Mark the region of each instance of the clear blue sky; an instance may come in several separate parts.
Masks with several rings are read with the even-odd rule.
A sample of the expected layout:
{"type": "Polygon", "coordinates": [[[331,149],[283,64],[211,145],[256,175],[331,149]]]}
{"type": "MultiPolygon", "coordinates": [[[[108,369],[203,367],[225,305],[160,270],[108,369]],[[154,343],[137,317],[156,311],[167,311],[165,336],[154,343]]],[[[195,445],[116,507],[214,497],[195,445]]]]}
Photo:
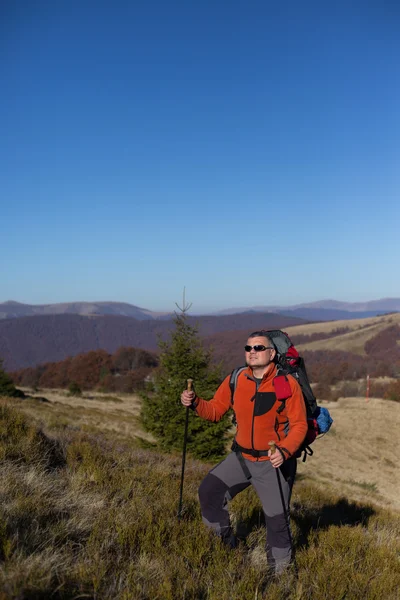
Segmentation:
{"type": "Polygon", "coordinates": [[[400,296],[400,143],[400,4],[395,0],[347,2],[243,0],[164,1],[84,0],[2,0],[0,7],[0,183],[2,224],[0,239],[1,272],[0,299],[36,303],[82,300],[122,300],[154,310],[171,310],[182,297],[183,286],[194,310],[273,304],[291,304],[328,298],[357,301],[400,296]]]}

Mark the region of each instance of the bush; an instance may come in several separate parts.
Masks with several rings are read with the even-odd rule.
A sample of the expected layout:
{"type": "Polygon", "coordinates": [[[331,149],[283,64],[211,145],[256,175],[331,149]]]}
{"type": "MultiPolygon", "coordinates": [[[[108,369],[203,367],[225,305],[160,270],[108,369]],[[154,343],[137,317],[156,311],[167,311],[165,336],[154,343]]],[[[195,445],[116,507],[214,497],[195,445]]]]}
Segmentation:
{"type": "Polygon", "coordinates": [[[338,387],[338,392],[340,392],[341,397],[352,397],[365,396],[366,391],[365,388],[365,382],[351,381],[344,381],[338,387]]]}
{"type": "Polygon", "coordinates": [[[398,402],[400,402],[400,380],[389,385],[384,397],[386,399],[398,402]]]}
{"type": "Polygon", "coordinates": [[[376,380],[378,381],[372,381],[370,385],[370,390],[369,395],[370,397],[381,398],[385,398],[385,395],[389,388],[391,384],[387,382],[376,380]]]}
{"type": "Polygon", "coordinates": [[[68,390],[70,395],[75,396],[80,396],[82,395],[82,391],[80,387],[76,382],[73,382],[69,385],[68,390]]]}
{"type": "Polygon", "coordinates": [[[4,370],[2,365],[4,361],[0,360],[0,396],[11,397],[18,397],[22,398],[26,395],[21,391],[16,389],[12,379],[4,370]]]}
{"type": "Polygon", "coordinates": [[[332,393],[330,385],[326,383],[318,383],[318,384],[314,386],[313,390],[317,400],[331,400],[332,393]]]}

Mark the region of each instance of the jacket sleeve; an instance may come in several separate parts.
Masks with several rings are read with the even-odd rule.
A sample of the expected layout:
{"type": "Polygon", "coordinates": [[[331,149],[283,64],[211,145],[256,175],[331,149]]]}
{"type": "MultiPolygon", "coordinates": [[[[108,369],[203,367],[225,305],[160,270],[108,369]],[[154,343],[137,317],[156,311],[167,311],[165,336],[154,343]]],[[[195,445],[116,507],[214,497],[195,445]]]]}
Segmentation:
{"type": "Polygon", "coordinates": [[[289,430],[285,439],[278,444],[282,451],[284,451],[286,459],[296,453],[304,440],[308,429],[306,408],[302,392],[300,386],[296,380],[289,375],[288,377],[290,384],[292,394],[286,401],[285,409],[289,424],[289,430]]]}
{"type": "Polygon", "coordinates": [[[228,375],[224,380],[217,390],[214,396],[211,400],[205,400],[201,398],[196,398],[195,409],[196,413],[201,417],[207,420],[216,422],[220,420],[225,413],[231,408],[231,392],[229,384],[230,375],[228,375]]]}

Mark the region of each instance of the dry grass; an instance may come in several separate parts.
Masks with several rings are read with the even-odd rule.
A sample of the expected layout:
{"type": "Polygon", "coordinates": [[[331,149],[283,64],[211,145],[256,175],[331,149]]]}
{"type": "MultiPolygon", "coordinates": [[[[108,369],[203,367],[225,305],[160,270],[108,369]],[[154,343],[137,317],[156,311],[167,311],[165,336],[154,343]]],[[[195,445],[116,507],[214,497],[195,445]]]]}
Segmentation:
{"type": "MultiPolygon", "coordinates": [[[[128,447],[116,436],[112,443],[100,435],[88,435],[76,428],[56,428],[43,435],[32,420],[32,407],[35,401],[0,401],[0,449],[3,459],[0,470],[0,600],[90,599],[95,600],[319,600],[342,598],[357,600],[397,600],[400,587],[399,553],[400,519],[394,512],[382,511],[365,499],[358,503],[301,477],[294,490],[292,523],[297,552],[298,574],[290,572],[275,581],[267,575],[264,550],[265,534],[261,507],[251,488],[241,494],[231,503],[231,513],[240,535],[239,548],[231,553],[212,537],[201,522],[197,496],[198,485],[210,466],[188,459],[185,476],[183,519],[178,523],[176,516],[180,477],[180,458],[128,447]],[[29,421],[21,412],[21,408],[29,414],[29,421]]],[[[347,428],[335,414],[338,435],[347,428]]],[[[310,461],[305,468],[312,472],[319,464],[310,461]]],[[[361,419],[362,427],[370,423],[370,417],[361,419]]],[[[380,410],[379,403],[372,402],[372,410],[380,410]]],[[[329,462],[335,458],[335,451],[330,451],[329,462]]],[[[36,400],[37,408],[47,405],[36,400]]],[[[352,410],[346,405],[337,409],[352,410]]],[[[352,457],[345,454],[350,465],[352,457]]],[[[104,410],[104,420],[110,413],[104,410]]]]}
{"type": "MultiPolygon", "coordinates": [[[[314,456],[308,458],[305,464],[299,461],[299,471],[306,482],[312,481],[323,488],[329,488],[335,493],[344,494],[351,500],[370,500],[381,506],[389,506],[394,509],[400,509],[400,403],[371,398],[368,403],[362,398],[342,398],[337,402],[323,403],[330,411],[335,422],[330,432],[314,444],[314,456]]],[[[154,441],[149,434],[143,431],[137,418],[140,407],[140,397],[133,395],[120,395],[121,404],[108,399],[110,395],[97,393],[89,394],[94,399],[71,397],[64,391],[41,390],[39,394],[49,399],[48,404],[35,400],[19,401],[19,405],[25,414],[40,420],[47,430],[57,430],[79,428],[87,432],[102,433],[112,440],[120,440],[135,445],[139,440],[154,441]]]]}
{"type": "Polygon", "coordinates": [[[335,403],[324,403],[334,417],[334,423],[329,433],[316,441],[313,446],[314,454],[304,464],[299,461],[299,472],[323,488],[332,490],[354,500],[363,501],[369,500],[381,506],[400,510],[400,403],[373,398],[368,401],[358,398],[343,398],[335,403]]]}
{"type": "Polygon", "coordinates": [[[297,347],[300,352],[306,350],[339,350],[351,352],[362,355],[365,354],[364,347],[365,343],[381,331],[395,324],[400,324],[400,313],[397,313],[378,317],[372,317],[364,319],[360,319],[315,323],[304,325],[290,327],[286,329],[290,336],[295,336],[296,334],[309,335],[313,333],[330,333],[338,329],[346,327],[352,329],[349,332],[329,338],[308,343],[300,344],[297,347]]]}
{"type": "MultiPolygon", "coordinates": [[[[265,534],[261,506],[250,488],[234,499],[230,510],[240,536],[239,548],[230,553],[201,523],[197,495],[198,485],[210,466],[188,459],[185,477],[183,519],[178,523],[176,516],[180,477],[180,457],[126,447],[117,438],[112,444],[99,435],[88,435],[76,429],[56,429],[44,436],[32,421],[20,413],[28,407],[23,401],[0,402],[0,448],[3,459],[0,469],[0,600],[71,600],[81,598],[96,600],[334,600],[395,600],[399,598],[400,576],[398,556],[400,549],[400,517],[393,512],[380,510],[366,499],[356,504],[345,496],[300,478],[294,489],[292,524],[297,553],[298,573],[288,572],[276,581],[267,575],[264,550],[265,534]]],[[[335,437],[346,427],[342,422],[335,437]]],[[[379,404],[372,403],[374,410],[379,410],[379,404]]],[[[330,453],[329,462],[338,454],[330,453]]],[[[350,465],[352,456],[345,456],[350,465]]],[[[348,411],[350,406],[338,407],[348,411]]]]}
{"type": "Polygon", "coordinates": [[[65,390],[60,389],[56,390],[42,389],[37,392],[33,392],[28,389],[21,388],[32,397],[28,400],[24,401],[21,406],[24,412],[34,417],[39,417],[49,428],[79,427],[86,431],[101,432],[110,434],[126,440],[135,440],[139,438],[150,443],[154,442],[154,438],[140,427],[139,416],[141,401],[139,396],[134,394],[104,394],[92,391],[85,393],[80,396],[72,396],[65,390]],[[45,397],[48,402],[44,402],[36,399],[45,397]]]}
{"type": "Polygon", "coordinates": [[[285,329],[290,334],[288,335],[301,334],[308,335],[314,333],[329,333],[337,329],[346,328],[353,330],[361,329],[368,326],[372,326],[376,324],[391,324],[400,322],[400,312],[391,314],[374,317],[370,317],[361,319],[341,320],[329,321],[317,323],[311,323],[304,325],[291,326],[285,329]]]}

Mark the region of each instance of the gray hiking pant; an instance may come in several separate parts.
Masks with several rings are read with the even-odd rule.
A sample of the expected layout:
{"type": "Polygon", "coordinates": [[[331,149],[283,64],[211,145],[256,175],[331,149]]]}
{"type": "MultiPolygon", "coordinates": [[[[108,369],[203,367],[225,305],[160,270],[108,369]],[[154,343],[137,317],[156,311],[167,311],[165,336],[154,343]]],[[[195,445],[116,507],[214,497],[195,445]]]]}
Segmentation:
{"type": "Polygon", "coordinates": [[[253,486],[262,504],[266,525],[267,534],[266,549],[269,567],[278,573],[288,566],[292,557],[292,539],[288,519],[290,498],[297,466],[295,458],[286,460],[279,469],[275,469],[269,461],[260,461],[254,462],[243,459],[245,466],[244,470],[236,454],[231,452],[228,457],[211,470],[202,482],[199,488],[199,497],[203,521],[206,525],[215,531],[227,545],[234,547],[235,542],[228,511],[228,502],[250,485],[253,486]]]}

